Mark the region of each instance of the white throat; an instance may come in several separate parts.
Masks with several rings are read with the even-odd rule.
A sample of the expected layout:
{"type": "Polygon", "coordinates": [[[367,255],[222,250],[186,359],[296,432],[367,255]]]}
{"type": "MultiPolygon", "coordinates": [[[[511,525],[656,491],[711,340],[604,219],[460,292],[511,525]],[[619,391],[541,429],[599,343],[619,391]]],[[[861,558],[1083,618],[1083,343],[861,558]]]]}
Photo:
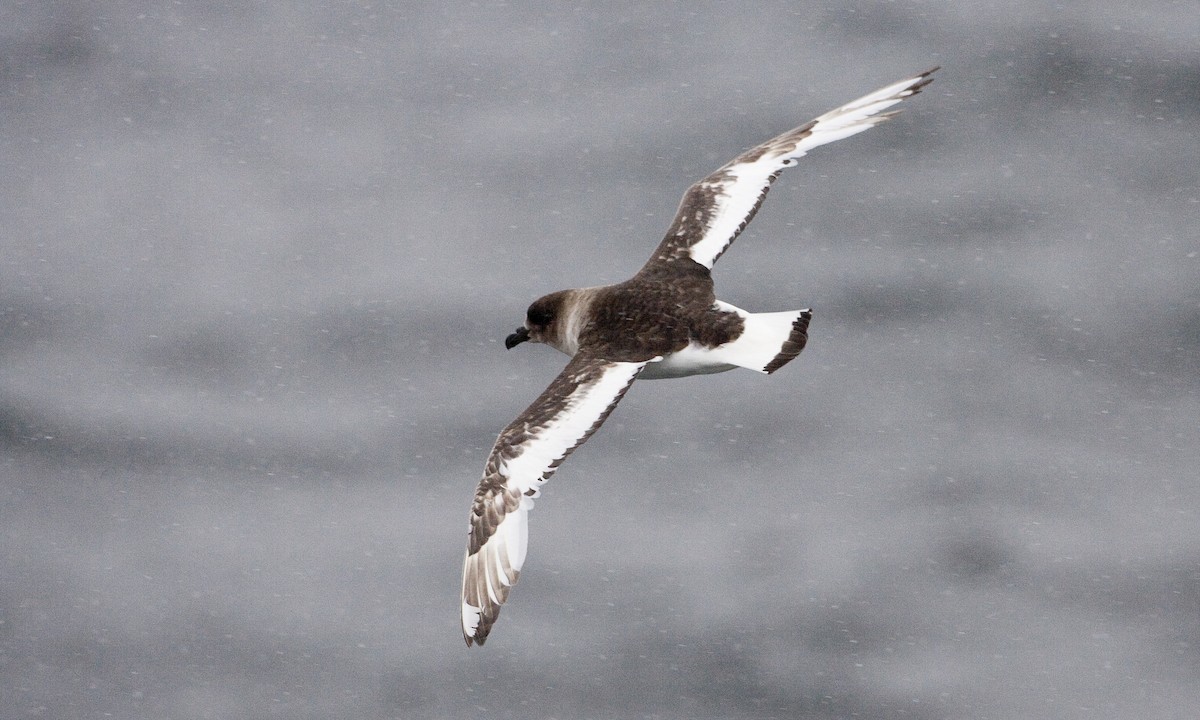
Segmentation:
{"type": "Polygon", "coordinates": [[[564,305],[567,314],[559,320],[559,330],[550,346],[572,357],[578,352],[580,344],[580,336],[587,324],[591,301],[594,295],[594,288],[585,288],[572,291],[564,305]]]}

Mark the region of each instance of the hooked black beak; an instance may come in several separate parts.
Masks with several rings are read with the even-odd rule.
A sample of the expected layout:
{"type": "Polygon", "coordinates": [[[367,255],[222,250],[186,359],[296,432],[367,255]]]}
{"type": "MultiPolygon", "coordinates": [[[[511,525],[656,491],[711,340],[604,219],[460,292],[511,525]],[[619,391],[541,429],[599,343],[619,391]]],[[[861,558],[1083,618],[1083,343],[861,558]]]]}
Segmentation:
{"type": "Polygon", "coordinates": [[[505,341],[505,347],[510,350],[517,345],[530,339],[529,331],[526,327],[521,327],[507,337],[505,341]]]}

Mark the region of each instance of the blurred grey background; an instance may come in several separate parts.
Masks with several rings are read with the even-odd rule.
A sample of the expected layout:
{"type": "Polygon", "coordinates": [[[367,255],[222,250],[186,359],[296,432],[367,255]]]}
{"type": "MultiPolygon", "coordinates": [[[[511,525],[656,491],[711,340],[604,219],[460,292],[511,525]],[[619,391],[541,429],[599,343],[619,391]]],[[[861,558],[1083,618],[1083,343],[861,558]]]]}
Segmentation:
{"type": "Polygon", "coordinates": [[[7,718],[1192,718],[1200,704],[1200,186],[1200,15],[1192,2],[824,2],[759,3],[7,2],[0,5],[0,558],[0,716],[7,718]],[[753,311],[815,307],[810,344],[801,358],[770,378],[744,372],[636,385],[605,427],[553,479],[533,516],[527,569],[486,648],[466,649],[457,627],[459,577],[468,505],[493,437],[565,364],[550,348],[501,346],[532,298],[554,289],[622,280],[638,268],[664,232],[686,187],[742,150],[844,102],[937,63],[937,81],[890,124],[819,150],[781,178],[755,222],[716,269],[721,297],[753,311]]]}

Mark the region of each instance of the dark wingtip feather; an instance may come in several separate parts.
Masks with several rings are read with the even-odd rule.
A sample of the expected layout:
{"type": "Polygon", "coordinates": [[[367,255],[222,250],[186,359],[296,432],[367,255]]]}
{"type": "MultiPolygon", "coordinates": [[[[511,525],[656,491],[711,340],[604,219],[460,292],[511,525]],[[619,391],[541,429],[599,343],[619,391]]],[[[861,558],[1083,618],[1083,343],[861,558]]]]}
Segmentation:
{"type": "Polygon", "coordinates": [[[940,69],[940,66],[935,66],[917,75],[917,78],[920,78],[920,82],[913,85],[910,89],[912,94],[917,94],[925,87],[932,83],[934,79],[932,76],[933,73],[940,69]]]}

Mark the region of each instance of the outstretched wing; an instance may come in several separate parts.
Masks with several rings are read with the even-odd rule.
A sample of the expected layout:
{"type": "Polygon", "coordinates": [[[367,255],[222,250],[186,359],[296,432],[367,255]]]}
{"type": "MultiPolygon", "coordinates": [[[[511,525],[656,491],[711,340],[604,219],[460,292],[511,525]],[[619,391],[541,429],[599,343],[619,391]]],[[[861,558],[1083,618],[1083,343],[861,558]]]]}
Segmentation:
{"type": "Polygon", "coordinates": [[[527,518],[542,485],[553,473],[561,462],[601,425],[647,362],[616,362],[577,354],[537,400],[501,432],[491,451],[471,509],[462,588],[462,629],[468,647],[475,641],[482,645],[519,575],[527,548],[527,518]]]}
{"type": "Polygon", "coordinates": [[[917,93],[931,82],[935,67],[914,77],[892,84],[827,113],[805,124],[747,151],[688,189],[683,198],[678,212],[664,239],[646,266],[688,258],[710,269],[754,216],[778,174],[813,148],[851,136],[893,117],[899,111],[883,112],[888,108],[917,93]]]}

